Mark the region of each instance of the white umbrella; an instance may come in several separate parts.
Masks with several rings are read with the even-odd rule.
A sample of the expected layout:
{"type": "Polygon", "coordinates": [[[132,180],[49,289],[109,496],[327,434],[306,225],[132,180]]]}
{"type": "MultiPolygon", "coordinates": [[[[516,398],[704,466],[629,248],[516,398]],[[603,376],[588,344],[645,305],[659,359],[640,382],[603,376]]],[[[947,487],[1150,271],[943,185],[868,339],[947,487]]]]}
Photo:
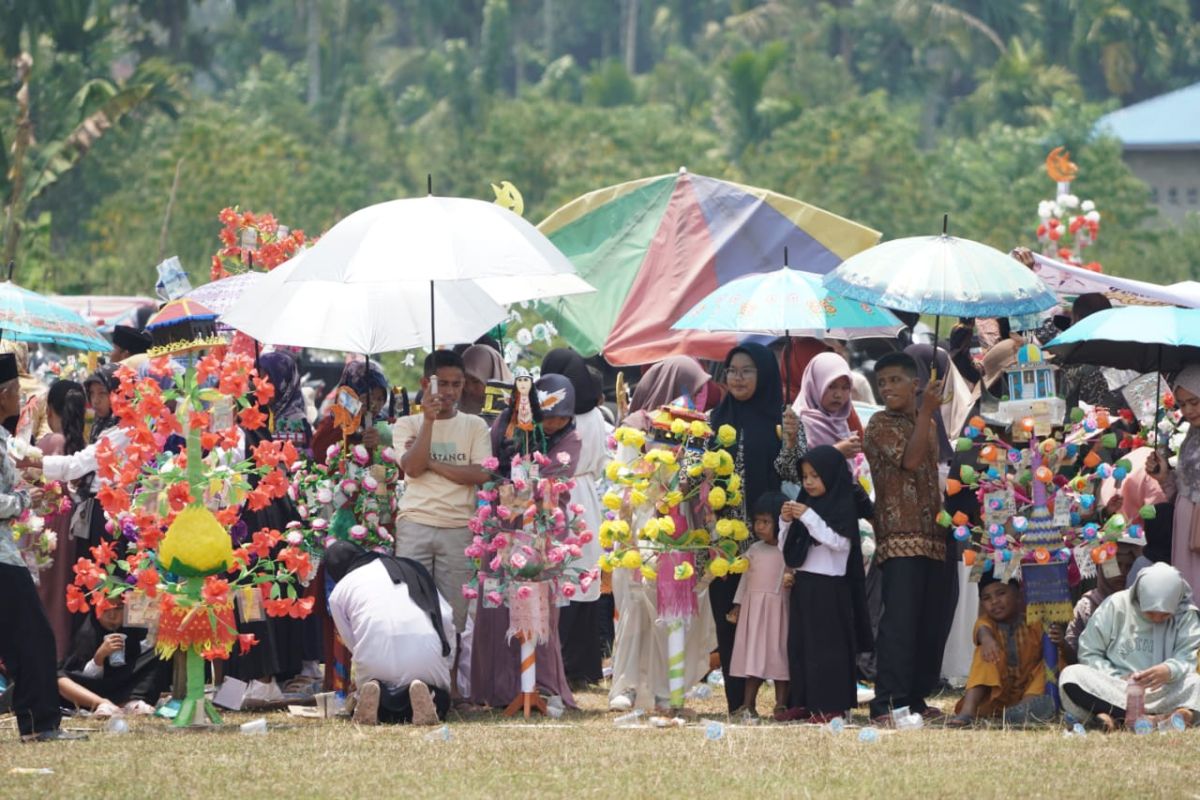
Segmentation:
{"type": "MultiPolygon", "coordinates": [[[[291,279],[312,252],[307,250],[261,278],[219,319],[222,323],[265,343],[370,354],[410,349],[428,344],[431,325],[430,290],[425,282],[347,283],[317,279],[300,282],[291,279]]],[[[506,318],[507,311],[470,280],[434,282],[433,299],[441,338],[451,342],[471,342],[506,318]]]]}
{"type": "Polygon", "coordinates": [[[427,286],[429,346],[441,341],[468,341],[444,326],[445,317],[436,296],[460,298],[468,307],[480,301],[480,293],[498,304],[592,291],[592,287],[576,276],[574,266],[545,236],[524,219],[499,205],[469,198],[431,196],[390,201],[363,208],[340,221],[313,246],[283,280],[287,284],[302,284],[314,280],[352,286],[393,287],[403,283],[406,298],[414,285],[427,286]],[[468,289],[463,280],[479,281],[468,289]],[[452,284],[435,291],[435,284],[452,284]]]}

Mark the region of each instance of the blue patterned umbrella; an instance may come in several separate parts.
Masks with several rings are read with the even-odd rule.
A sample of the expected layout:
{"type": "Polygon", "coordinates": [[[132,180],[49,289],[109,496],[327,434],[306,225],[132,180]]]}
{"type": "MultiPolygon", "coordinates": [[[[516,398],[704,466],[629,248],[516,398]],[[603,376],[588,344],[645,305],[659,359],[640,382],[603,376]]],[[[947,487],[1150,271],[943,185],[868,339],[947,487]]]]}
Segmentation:
{"type": "Polygon", "coordinates": [[[904,325],[895,315],[885,309],[837,295],[821,285],[822,276],[786,267],[772,272],[752,274],[729,282],[717,288],[683,315],[671,328],[679,330],[732,331],[780,336],[801,336],[842,339],[895,336],[904,325]]]}
{"type": "Polygon", "coordinates": [[[835,293],[888,308],[943,316],[972,317],[1017,316],[1045,310],[1056,305],[1056,297],[1035,273],[1005,254],[989,246],[944,234],[937,236],[911,237],[885,242],[848,258],[824,279],[825,287],[835,293]]]}
{"type": "Polygon", "coordinates": [[[110,343],[99,334],[94,326],[73,310],[58,304],[35,292],[19,287],[9,280],[0,284],[0,337],[25,342],[55,344],[63,347],[87,351],[108,352],[112,349],[110,343]]]}

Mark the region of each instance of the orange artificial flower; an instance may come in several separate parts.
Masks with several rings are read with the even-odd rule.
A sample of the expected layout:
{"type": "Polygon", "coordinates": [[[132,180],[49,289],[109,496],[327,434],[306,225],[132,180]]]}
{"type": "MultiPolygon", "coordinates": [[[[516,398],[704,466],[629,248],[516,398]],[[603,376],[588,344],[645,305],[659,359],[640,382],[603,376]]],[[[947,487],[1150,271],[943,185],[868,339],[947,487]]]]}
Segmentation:
{"type": "Polygon", "coordinates": [[[253,534],[252,542],[247,549],[257,557],[261,559],[265,559],[270,558],[272,550],[281,537],[278,532],[267,528],[263,528],[253,534]]]}
{"type": "Polygon", "coordinates": [[[205,579],[201,594],[203,601],[207,604],[215,606],[227,605],[229,602],[229,583],[225,580],[214,575],[210,575],[205,579]]]}
{"type": "Polygon", "coordinates": [[[312,611],[315,600],[313,597],[306,597],[298,600],[294,601],[288,613],[291,618],[302,619],[307,618],[312,611]]]}
{"type": "Polygon", "coordinates": [[[115,604],[110,600],[106,594],[102,593],[98,593],[93,602],[95,613],[98,618],[105,612],[115,607],[115,604]]]}
{"type": "Polygon", "coordinates": [[[267,421],[267,417],[257,406],[250,406],[240,411],[239,418],[242,426],[248,430],[256,430],[263,427],[267,421]]]}
{"type": "Polygon", "coordinates": [[[309,554],[294,546],[289,546],[282,551],[280,556],[285,565],[286,569],[296,574],[301,580],[306,579],[312,570],[309,554]]]}
{"type": "Polygon", "coordinates": [[[220,443],[220,436],[216,433],[208,431],[203,431],[201,434],[201,446],[204,451],[210,451],[220,443]]]}
{"type": "Polygon", "coordinates": [[[210,414],[202,411],[190,411],[188,419],[189,430],[203,430],[209,427],[211,420],[210,414]]]}
{"type": "Polygon", "coordinates": [[[255,398],[259,406],[267,406],[275,396],[275,388],[266,377],[262,377],[254,376],[253,381],[255,398]]]}
{"type": "Polygon", "coordinates": [[[66,604],[69,612],[74,613],[86,613],[90,608],[83,592],[75,585],[68,585],[66,591],[66,604]]]}
{"type": "Polygon", "coordinates": [[[284,443],[283,452],[283,457],[284,463],[288,469],[291,469],[299,457],[299,453],[292,442],[289,441],[284,443]]]}
{"type": "Polygon", "coordinates": [[[264,609],[269,616],[274,617],[284,617],[289,616],[294,601],[286,597],[284,598],[264,600],[264,609]]]}
{"type": "Polygon", "coordinates": [[[157,597],[159,576],[156,569],[153,566],[137,571],[137,588],[145,592],[148,597],[152,598],[157,597]]]}
{"type": "Polygon", "coordinates": [[[244,655],[248,654],[252,647],[260,643],[255,634],[251,633],[247,633],[245,634],[239,634],[237,638],[240,649],[240,654],[244,655]]]}
{"type": "Polygon", "coordinates": [[[167,494],[170,507],[177,512],[189,505],[193,500],[189,484],[185,482],[179,482],[172,485],[168,490],[167,494]]]}
{"type": "Polygon", "coordinates": [[[210,661],[227,659],[229,655],[228,651],[221,645],[214,645],[204,650],[200,653],[204,659],[210,661]]]}
{"type": "Polygon", "coordinates": [[[116,552],[114,544],[111,541],[103,540],[96,546],[89,549],[96,564],[100,566],[105,566],[116,561],[116,552]]]}
{"type": "Polygon", "coordinates": [[[246,499],[246,505],[252,511],[260,511],[271,505],[272,499],[266,488],[260,486],[247,494],[246,499]]]}
{"type": "Polygon", "coordinates": [[[285,475],[278,470],[273,470],[259,480],[259,488],[267,492],[268,495],[274,498],[281,498],[287,494],[290,483],[285,475]]]}
{"type": "Polygon", "coordinates": [[[261,468],[266,467],[275,467],[283,460],[282,443],[272,440],[264,440],[257,445],[254,449],[254,459],[257,467],[261,468]]]}
{"type": "Polygon", "coordinates": [[[214,515],[220,524],[225,527],[229,527],[235,524],[239,517],[239,509],[235,506],[228,506],[217,511],[214,515]]]}
{"type": "Polygon", "coordinates": [[[93,562],[88,559],[80,557],[72,567],[75,577],[73,582],[75,586],[79,586],[84,587],[90,591],[93,590],[104,580],[106,573],[98,568],[93,562]]]}
{"type": "Polygon", "coordinates": [[[246,547],[241,547],[234,550],[231,565],[227,571],[229,573],[235,573],[249,566],[250,554],[246,547]]]}

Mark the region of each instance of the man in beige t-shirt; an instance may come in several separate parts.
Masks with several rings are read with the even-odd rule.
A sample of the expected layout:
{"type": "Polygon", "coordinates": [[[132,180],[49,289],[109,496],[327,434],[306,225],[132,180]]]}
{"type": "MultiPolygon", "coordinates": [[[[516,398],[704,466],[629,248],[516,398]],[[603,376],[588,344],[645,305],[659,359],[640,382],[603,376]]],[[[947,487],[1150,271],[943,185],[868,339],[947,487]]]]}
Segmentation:
{"type": "Polygon", "coordinates": [[[422,414],[400,418],[393,428],[393,440],[403,451],[401,465],[405,474],[405,490],[399,504],[395,555],[415,559],[430,571],[440,593],[453,607],[455,630],[463,631],[469,606],[461,589],[473,577],[473,566],[464,551],[474,538],[467,526],[475,510],[477,486],[492,477],[480,464],[492,455],[489,428],[481,418],[456,411],[465,381],[465,371],[461,357],[449,350],[431,352],[424,363],[422,414]]]}

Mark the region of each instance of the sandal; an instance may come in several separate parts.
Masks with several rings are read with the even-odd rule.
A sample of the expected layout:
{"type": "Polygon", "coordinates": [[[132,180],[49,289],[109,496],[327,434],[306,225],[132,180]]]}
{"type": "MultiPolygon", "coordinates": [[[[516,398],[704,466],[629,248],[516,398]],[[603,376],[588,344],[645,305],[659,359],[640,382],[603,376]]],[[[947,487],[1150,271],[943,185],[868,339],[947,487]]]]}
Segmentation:
{"type": "Polygon", "coordinates": [[[974,727],[975,723],[975,717],[967,714],[958,713],[945,720],[945,727],[951,729],[965,729],[974,727]]]}

